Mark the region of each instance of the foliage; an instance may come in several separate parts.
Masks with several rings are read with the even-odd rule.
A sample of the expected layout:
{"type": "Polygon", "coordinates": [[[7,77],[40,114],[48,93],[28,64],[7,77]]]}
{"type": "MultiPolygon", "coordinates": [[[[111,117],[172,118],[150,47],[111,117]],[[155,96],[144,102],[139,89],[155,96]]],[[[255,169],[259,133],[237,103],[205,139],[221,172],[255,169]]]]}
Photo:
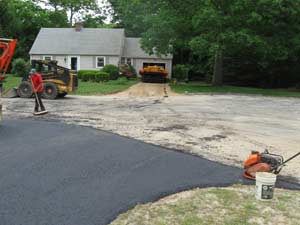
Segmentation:
{"type": "Polygon", "coordinates": [[[86,76],[89,81],[94,82],[95,82],[96,75],[100,72],[99,71],[95,71],[93,72],[91,71],[86,73],[82,76],[86,76]]]}
{"type": "Polygon", "coordinates": [[[115,23],[117,23],[121,26],[125,28],[126,35],[130,37],[136,37],[140,36],[140,34],[146,31],[146,29],[143,16],[149,14],[148,10],[151,5],[147,4],[144,0],[142,4],[140,1],[113,0],[109,0],[109,1],[113,8],[114,17],[113,18],[115,23]]]}
{"type": "Polygon", "coordinates": [[[83,81],[94,80],[95,76],[95,73],[99,72],[95,70],[81,70],[77,72],[78,78],[78,79],[82,79],[83,81]]]}
{"type": "Polygon", "coordinates": [[[14,76],[11,74],[7,74],[7,76],[4,81],[4,85],[3,86],[4,90],[7,90],[11,88],[15,88],[19,86],[22,80],[22,78],[14,76]]]}
{"type": "Polygon", "coordinates": [[[104,82],[109,81],[110,77],[111,76],[107,73],[105,72],[101,72],[100,70],[100,72],[96,74],[95,79],[96,82],[104,82]]]}
{"type": "Polygon", "coordinates": [[[128,79],[135,78],[137,77],[137,73],[135,68],[132,65],[124,64],[120,66],[119,69],[121,76],[123,76],[127,78],[128,79]]]}
{"type": "Polygon", "coordinates": [[[41,27],[63,27],[67,25],[67,16],[65,12],[61,11],[57,11],[55,12],[43,9],[39,6],[28,0],[21,1],[15,0],[0,0],[0,11],[4,10],[0,14],[1,19],[0,28],[0,37],[13,38],[18,38],[18,43],[14,58],[20,57],[28,60],[28,54],[31,47],[41,27]]]}
{"type": "Polygon", "coordinates": [[[83,75],[82,74],[86,73],[84,72],[88,70],[79,70],[77,73],[77,75],[78,79],[82,79],[83,75]]]}
{"type": "Polygon", "coordinates": [[[28,75],[30,68],[30,63],[21,58],[18,58],[14,60],[12,64],[12,72],[15,76],[22,77],[26,75],[28,75]]]}
{"type": "Polygon", "coordinates": [[[103,26],[104,22],[103,22],[105,18],[103,16],[95,15],[97,16],[90,15],[86,15],[83,19],[84,23],[83,21],[83,26],[86,28],[101,28],[103,26]]]}
{"type": "Polygon", "coordinates": [[[68,13],[69,16],[68,21],[71,26],[74,21],[74,17],[84,11],[86,12],[90,10],[97,10],[98,8],[96,0],[35,0],[35,2],[44,4],[49,7],[50,6],[51,6],[55,9],[53,10],[56,11],[59,9],[61,9],[68,13]]]}
{"type": "Polygon", "coordinates": [[[188,79],[189,70],[190,70],[188,66],[186,65],[178,64],[174,66],[173,67],[173,71],[172,78],[176,78],[179,81],[187,81],[188,79]]]}
{"type": "Polygon", "coordinates": [[[292,84],[300,81],[300,69],[297,65],[300,61],[300,0],[259,0],[255,1],[251,0],[201,0],[197,1],[189,0],[184,1],[174,0],[157,1],[153,0],[110,0],[115,13],[115,19],[127,29],[129,34],[142,35],[142,46],[148,53],[163,55],[170,53],[174,54],[175,63],[196,65],[201,63],[202,67],[198,68],[193,67],[192,71],[204,78],[203,72],[207,80],[211,80],[221,84],[224,76],[224,82],[231,82],[238,79],[242,85],[250,85],[248,81],[243,82],[242,76],[251,78],[251,85],[275,87],[292,84]],[[234,68],[227,64],[228,60],[234,62],[234,68]],[[243,69],[248,67],[250,71],[243,69]],[[211,78],[213,73],[215,77],[211,78]]]}
{"type": "Polygon", "coordinates": [[[108,79],[113,80],[114,80],[118,79],[119,75],[119,68],[116,66],[112,64],[108,64],[104,66],[101,70],[103,72],[105,72],[109,74],[110,76],[110,78],[108,79]]]}
{"type": "Polygon", "coordinates": [[[109,80],[109,74],[105,72],[94,70],[82,70],[78,71],[78,78],[82,80],[84,82],[90,81],[93,82],[104,82],[109,80]]]}

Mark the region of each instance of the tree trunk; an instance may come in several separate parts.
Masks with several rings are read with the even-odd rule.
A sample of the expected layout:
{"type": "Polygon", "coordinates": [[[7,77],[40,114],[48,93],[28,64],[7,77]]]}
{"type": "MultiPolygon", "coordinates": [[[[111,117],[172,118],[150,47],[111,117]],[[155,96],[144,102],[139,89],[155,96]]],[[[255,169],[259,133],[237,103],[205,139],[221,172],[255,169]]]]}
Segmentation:
{"type": "Polygon", "coordinates": [[[216,53],[215,59],[214,70],[212,81],[212,84],[215,86],[221,86],[223,83],[223,55],[222,50],[218,50],[216,53]]]}
{"type": "Polygon", "coordinates": [[[69,21],[70,27],[72,27],[73,21],[73,19],[74,13],[72,9],[70,9],[70,20],[69,21]]]}

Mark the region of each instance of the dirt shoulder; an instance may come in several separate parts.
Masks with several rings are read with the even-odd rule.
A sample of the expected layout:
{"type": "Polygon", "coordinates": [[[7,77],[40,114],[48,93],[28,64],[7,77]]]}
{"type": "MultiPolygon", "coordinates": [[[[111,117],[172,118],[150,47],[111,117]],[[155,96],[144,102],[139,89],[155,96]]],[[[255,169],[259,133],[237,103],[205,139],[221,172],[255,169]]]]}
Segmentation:
{"type": "Polygon", "coordinates": [[[143,83],[141,82],[133,86],[122,92],[120,92],[114,95],[114,96],[125,97],[167,97],[177,95],[179,95],[172,91],[169,85],[165,83],[158,84],[154,83],[143,83]]]}
{"type": "MultiPolygon", "coordinates": [[[[244,160],[252,150],[262,151],[266,148],[277,154],[281,154],[286,158],[299,152],[300,128],[300,99],[292,98],[279,98],[255,96],[225,95],[197,95],[189,96],[185,95],[141,97],[133,97],[127,94],[123,96],[119,95],[101,96],[71,96],[67,98],[54,101],[44,101],[50,113],[42,119],[51,120],[57,120],[97,128],[151,143],[188,152],[205,157],[209,159],[241,167],[244,160]]],[[[10,118],[32,118],[33,99],[2,99],[4,106],[4,116],[10,118]]],[[[296,158],[283,169],[282,175],[294,177],[300,181],[300,158],[296,158]]]]}
{"type": "Polygon", "coordinates": [[[173,225],[188,224],[256,224],[297,224],[300,218],[299,212],[300,208],[300,191],[291,191],[279,189],[275,189],[275,195],[272,201],[266,202],[259,201],[255,199],[255,186],[236,186],[228,188],[219,188],[197,189],[176,194],[162,199],[157,202],[137,206],[133,209],[119,216],[111,225],[124,224],[142,224],[146,225],[159,224],[173,225]]]}

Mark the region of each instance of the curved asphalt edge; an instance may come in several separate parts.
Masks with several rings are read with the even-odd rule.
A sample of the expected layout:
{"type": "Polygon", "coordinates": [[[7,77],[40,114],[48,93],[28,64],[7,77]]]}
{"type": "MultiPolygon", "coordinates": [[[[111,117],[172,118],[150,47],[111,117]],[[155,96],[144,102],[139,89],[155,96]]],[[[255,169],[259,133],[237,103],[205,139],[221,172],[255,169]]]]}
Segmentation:
{"type": "MultiPolygon", "coordinates": [[[[5,138],[1,143],[0,156],[6,156],[0,162],[0,218],[3,224],[39,224],[46,220],[47,224],[81,224],[106,224],[114,220],[119,214],[127,211],[140,203],[152,202],[171,194],[198,187],[224,187],[236,184],[254,184],[254,182],[242,178],[242,169],[225,165],[183,152],[154,145],[96,129],[81,126],[25,119],[27,120],[6,120],[0,128],[0,138],[5,138]],[[24,206],[28,205],[33,208],[28,209],[24,206]],[[27,219],[28,223],[24,222],[23,218],[27,219]],[[38,133],[42,137],[35,137],[38,133]],[[36,197],[32,196],[34,190],[36,197]],[[15,205],[15,200],[20,205],[15,205]],[[10,211],[6,212],[8,207],[10,211]],[[35,149],[38,144],[39,148],[35,149]]],[[[300,185],[279,181],[276,186],[279,187],[300,190],[300,185]]]]}

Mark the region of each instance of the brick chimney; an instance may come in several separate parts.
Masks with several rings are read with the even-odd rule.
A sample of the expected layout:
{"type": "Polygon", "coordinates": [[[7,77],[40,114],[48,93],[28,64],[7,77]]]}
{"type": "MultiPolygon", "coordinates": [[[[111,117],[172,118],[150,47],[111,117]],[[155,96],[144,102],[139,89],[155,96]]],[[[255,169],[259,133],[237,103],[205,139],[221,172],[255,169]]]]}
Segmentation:
{"type": "Polygon", "coordinates": [[[81,22],[76,22],[75,25],[75,30],[76,32],[80,32],[83,28],[83,23],[81,22]]]}

